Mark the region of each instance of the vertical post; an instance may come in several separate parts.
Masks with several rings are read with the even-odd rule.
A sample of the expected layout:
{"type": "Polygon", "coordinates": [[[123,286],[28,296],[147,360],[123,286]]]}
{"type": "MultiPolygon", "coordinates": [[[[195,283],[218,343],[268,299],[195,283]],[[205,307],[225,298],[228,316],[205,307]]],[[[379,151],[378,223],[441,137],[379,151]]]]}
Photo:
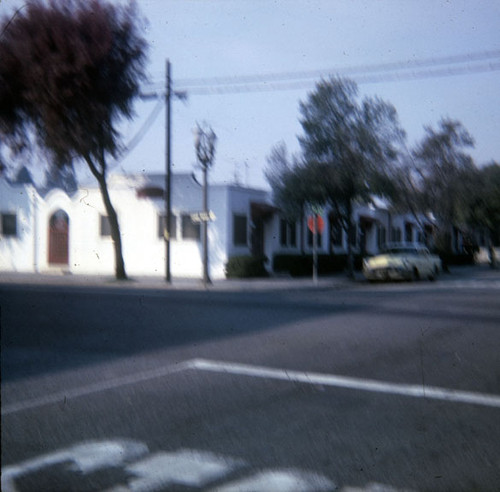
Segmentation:
{"type": "Polygon", "coordinates": [[[203,235],[203,282],[205,286],[211,283],[209,272],[208,245],[208,180],[207,176],[208,172],[208,166],[204,164],[203,169],[203,204],[204,220],[202,221],[203,235]]]}
{"type": "Polygon", "coordinates": [[[203,282],[205,287],[212,282],[209,277],[208,252],[208,223],[209,219],[208,200],[208,169],[212,166],[215,150],[216,135],[210,127],[202,129],[198,123],[195,132],[195,146],[197,159],[202,168],[203,174],[203,211],[202,226],[203,268],[203,282]]]}
{"type": "Polygon", "coordinates": [[[313,283],[316,284],[318,283],[318,216],[315,212],[313,215],[313,283]]]}
{"type": "Polygon", "coordinates": [[[171,104],[171,65],[169,60],[167,58],[166,65],[166,89],[165,93],[166,111],[166,164],[165,187],[165,239],[166,255],[165,259],[166,263],[166,282],[171,283],[170,255],[171,215],[171,104]]]}

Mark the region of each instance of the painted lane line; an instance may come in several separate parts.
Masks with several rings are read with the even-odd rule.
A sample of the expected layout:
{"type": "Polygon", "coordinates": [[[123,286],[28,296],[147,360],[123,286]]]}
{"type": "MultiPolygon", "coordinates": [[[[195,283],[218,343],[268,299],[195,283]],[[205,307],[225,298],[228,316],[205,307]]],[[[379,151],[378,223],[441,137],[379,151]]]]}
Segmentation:
{"type": "Polygon", "coordinates": [[[96,393],[114,389],[129,385],[147,381],[152,379],[159,378],[194,368],[193,361],[188,360],[177,364],[140,372],[121,377],[103,381],[46,395],[40,397],[2,406],[1,413],[2,416],[11,414],[22,411],[36,408],[51,404],[64,402],[71,399],[96,393]]]}
{"type": "Polygon", "coordinates": [[[190,363],[194,368],[198,370],[261,378],[295,382],[307,384],[319,385],[366,391],[420,398],[432,399],[458,403],[465,403],[500,408],[500,396],[496,395],[456,390],[437,387],[394,383],[319,373],[280,369],[236,363],[200,359],[196,359],[190,363]]]}

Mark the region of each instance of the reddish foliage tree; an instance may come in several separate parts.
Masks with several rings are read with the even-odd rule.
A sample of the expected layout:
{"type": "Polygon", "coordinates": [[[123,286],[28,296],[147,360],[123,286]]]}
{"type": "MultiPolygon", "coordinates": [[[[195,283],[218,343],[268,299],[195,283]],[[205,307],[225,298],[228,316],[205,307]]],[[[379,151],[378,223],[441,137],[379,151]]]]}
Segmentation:
{"type": "Polygon", "coordinates": [[[132,118],[132,103],[139,90],[139,83],[143,80],[146,44],[139,32],[140,21],[134,2],[123,5],[112,5],[102,0],[32,0],[12,17],[1,19],[0,26],[0,133],[2,142],[18,153],[30,142],[29,134],[34,134],[38,145],[47,151],[57,165],[64,166],[75,160],[84,160],[98,182],[110,223],[115,249],[115,272],[117,278],[126,278],[117,213],[111,202],[107,185],[107,157],[116,156],[121,142],[116,127],[121,118],[132,118]]]}

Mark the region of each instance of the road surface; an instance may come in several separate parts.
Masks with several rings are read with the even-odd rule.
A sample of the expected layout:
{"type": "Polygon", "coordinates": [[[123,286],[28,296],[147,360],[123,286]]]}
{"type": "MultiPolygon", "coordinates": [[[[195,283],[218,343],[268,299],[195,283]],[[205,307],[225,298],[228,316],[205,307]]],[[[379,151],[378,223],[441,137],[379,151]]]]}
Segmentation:
{"type": "Polygon", "coordinates": [[[500,282],[469,279],[443,282],[308,289],[276,289],[241,292],[5,285],[0,287],[2,342],[2,490],[73,490],[86,491],[297,490],[500,490],[500,282]]]}

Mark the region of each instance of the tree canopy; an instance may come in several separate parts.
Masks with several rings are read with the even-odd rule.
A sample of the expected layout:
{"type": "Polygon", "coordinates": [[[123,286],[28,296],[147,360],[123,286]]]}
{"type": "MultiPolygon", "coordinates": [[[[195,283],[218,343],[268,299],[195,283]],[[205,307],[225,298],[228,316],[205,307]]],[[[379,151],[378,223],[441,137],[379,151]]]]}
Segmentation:
{"type": "Polygon", "coordinates": [[[133,111],[133,100],[138,94],[144,71],[146,44],[139,31],[140,20],[134,3],[113,4],[100,0],[32,0],[12,18],[3,17],[0,26],[3,35],[0,39],[0,134],[2,142],[18,153],[29,144],[31,135],[35,135],[36,143],[48,152],[55,164],[63,167],[76,159],[84,160],[99,184],[110,222],[115,251],[117,277],[126,277],[121,250],[121,242],[117,217],[110,200],[106,182],[107,158],[118,153],[120,142],[117,125],[121,118],[131,118],[133,111]]]}
{"type": "MultiPolygon", "coordinates": [[[[366,98],[360,101],[356,84],[348,79],[332,78],[318,83],[316,87],[300,105],[300,123],[304,133],[298,138],[301,146],[300,163],[290,166],[283,165],[282,149],[274,149],[269,161],[278,165],[274,173],[268,172],[273,188],[280,189],[280,195],[291,207],[293,200],[300,204],[319,205],[329,204],[336,213],[338,221],[350,236],[352,229],[352,211],[356,200],[367,199],[372,192],[376,177],[398,157],[400,145],[404,139],[404,133],[399,124],[396,110],[392,105],[378,98],[366,98]],[[281,165],[281,173],[276,171],[281,165]]],[[[348,242],[349,271],[352,276],[353,259],[350,241],[348,242]]]]}

